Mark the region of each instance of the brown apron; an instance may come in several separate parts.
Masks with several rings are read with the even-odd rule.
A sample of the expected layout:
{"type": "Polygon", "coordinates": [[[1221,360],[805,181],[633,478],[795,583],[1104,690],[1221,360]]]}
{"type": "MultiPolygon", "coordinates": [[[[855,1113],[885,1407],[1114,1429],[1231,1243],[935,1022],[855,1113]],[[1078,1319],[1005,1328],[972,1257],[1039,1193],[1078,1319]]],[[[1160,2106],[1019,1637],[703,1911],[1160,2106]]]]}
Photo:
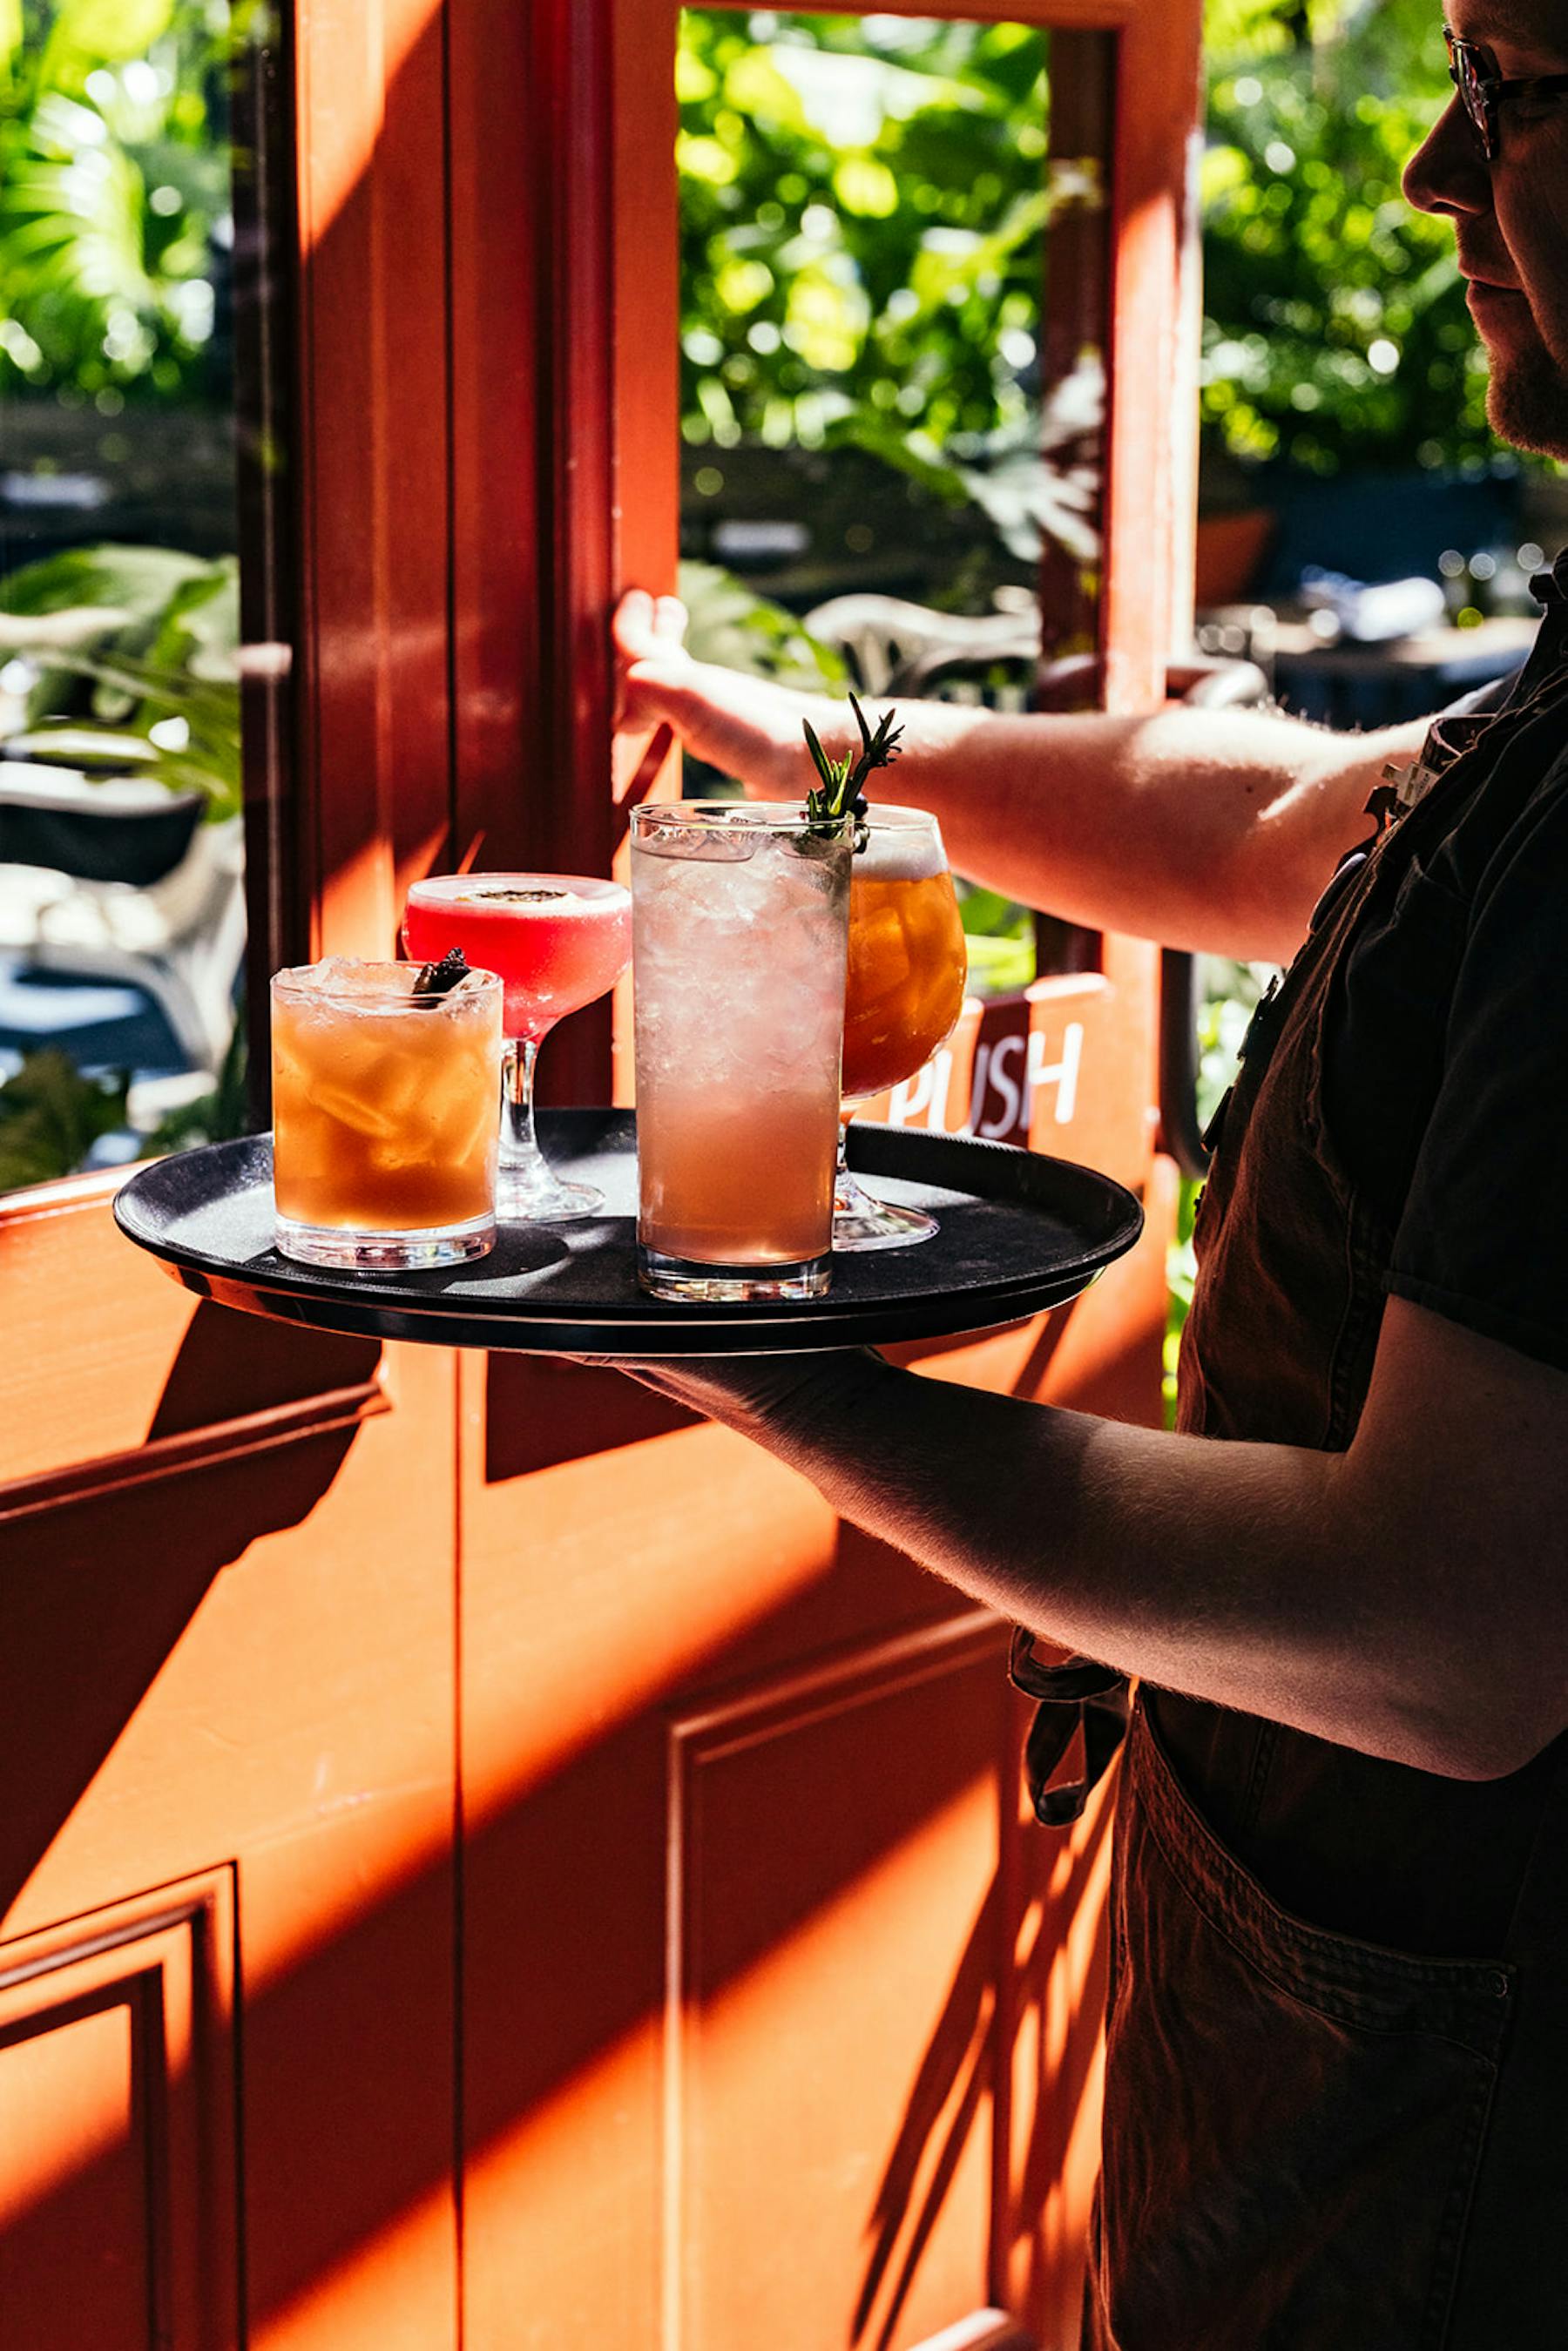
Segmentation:
{"type": "MultiPolygon", "coordinates": [[[[1084,2351],[1562,2351],[1568,2343],[1568,1739],[1509,1780],[1478,1785],[1427,1775],[1256,1719],[1145,1688],[1134,1708],[1118,1800],[1103,2160],[1082,2337],[1084,2351]]],[[[1201,1278],[1182,1348],[1180,1426],[1186,1432],[1343,1449],[1352,1437],[1372,1371],[1392,1238],[1349,1177],[1324,1124],[1322,1092],[1325,1020],[1342,950],[1372,892],[1399,890],[1416,987],[1449,985],[1461,946],[1451,903],[1423,897],[1419,836],[1444,821],[1442,780],[1425,801],[1345,861],[1290,973],[1255,1016],[1197,1223],[1201,1278]]],[[[1020,1642],[1015,1677],[1042,1700],[1029,1761],[1041,1819],[1070,1818],[1113,1746],[1125,1688],[1105,1667],[1039,1666],[1020,1642]],[[1072,1789],[1047,1785],[1082,1716],[1089,1766],[1072,1789]]]]}

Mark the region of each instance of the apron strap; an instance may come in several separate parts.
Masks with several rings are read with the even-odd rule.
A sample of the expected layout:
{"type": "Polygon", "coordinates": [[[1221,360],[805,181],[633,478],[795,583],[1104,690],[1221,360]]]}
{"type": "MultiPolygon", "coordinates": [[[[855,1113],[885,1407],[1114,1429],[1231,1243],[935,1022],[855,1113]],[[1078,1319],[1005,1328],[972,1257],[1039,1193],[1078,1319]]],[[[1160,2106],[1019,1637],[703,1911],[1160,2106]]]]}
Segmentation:
{"type": "Polygon", "coordinates": [[[1089,1795],[1106,1772],[1124,1736],[1130,1706],[1127,1676],[1090,1659],[1076,1656],[1055,1666],[1045,1666],[1034,1654],[1033,1635],[1019,1626],[1012,1634],[1009,1669],[1013,1685],[1040,1703],[1025,1748],[1025,1773],[1036,1818],[1044,1825],[1060,1829],[1082,1816],[1089,1795]],[[1077,1730],[1083,1735],[1083,1770],[1081,1779],[1052,1786],[1051,1781],[1077,1730]]]}

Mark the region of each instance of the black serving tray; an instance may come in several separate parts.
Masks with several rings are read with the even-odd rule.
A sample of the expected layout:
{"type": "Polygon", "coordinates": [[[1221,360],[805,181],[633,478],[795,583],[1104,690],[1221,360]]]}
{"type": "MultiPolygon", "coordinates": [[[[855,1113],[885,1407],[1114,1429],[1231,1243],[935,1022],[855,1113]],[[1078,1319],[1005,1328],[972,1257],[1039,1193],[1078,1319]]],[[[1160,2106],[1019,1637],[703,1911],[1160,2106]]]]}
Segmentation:
{"type": "Polygon", "coordinates": [[[557,1225],[503,1224],[490,1255],[455,1267],[388,1276],[336,1272],[293,1263],[274,1249],[271,1139],[265,1135],[206,1146],[151,1163],[123,1186],[113,1204],[120,1228],[193,1292],[241,1311],[330,1331],[436,1344],[632,1359],[820,1349],[960,1334],[1010,1322],[1071,1299],[1137,1239],[1144,1218],[1134,1196],[1109,1178],[1076,1165],[1001,1144],[867,1124],[851,1128],[850,1164],[888,1199],[928,1208],[940,1220],[937,1237],[919,1246],[837,1258],[829,1296],[812,1301],[722,1307],[662,1303],[637,1288],[634,1262],[635,1127],[631,1111],[577,1108],[539,1113],[540,1143],[561,1175],[596,1184],[607,1196],[603,1218],[557,1225]]]}

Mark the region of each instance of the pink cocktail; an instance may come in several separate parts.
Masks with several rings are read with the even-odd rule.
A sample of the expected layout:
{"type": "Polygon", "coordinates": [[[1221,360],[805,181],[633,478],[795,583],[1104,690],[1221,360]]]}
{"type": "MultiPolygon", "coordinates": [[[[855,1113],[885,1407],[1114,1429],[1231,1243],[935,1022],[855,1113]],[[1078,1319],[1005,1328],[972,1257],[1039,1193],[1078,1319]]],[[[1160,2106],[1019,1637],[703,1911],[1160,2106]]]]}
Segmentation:
{"type": "Polygon", "coordinates": [[[631,893],[613,881],[574,875],[507,872],[431,877],[411,887],[402,930],[405,950],[420,962],[434,962],[455,946],[473,967],[497,972],[505,988],[504,1027],[507,1040],[497,1211],[503,1217],[554,1220],[594,1215],[602,1207],[602,1195],[585,1186],[561,1182],[538,1148],[533,1118],[534,1072],[539,1043],[556,1022],[608,992],[625,969],[632,952],[631,893]]]}

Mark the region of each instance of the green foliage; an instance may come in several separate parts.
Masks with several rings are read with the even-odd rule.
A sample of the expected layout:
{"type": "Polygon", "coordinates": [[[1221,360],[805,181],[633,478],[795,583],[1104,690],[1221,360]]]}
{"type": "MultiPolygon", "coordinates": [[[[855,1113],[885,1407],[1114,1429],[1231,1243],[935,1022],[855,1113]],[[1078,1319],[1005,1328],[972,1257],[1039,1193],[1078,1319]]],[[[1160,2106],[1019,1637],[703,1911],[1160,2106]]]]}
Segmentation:
{"type": "MultiPolygon", "coordinates": [[[[1198,1020],[1197,1115],[1200,1128],[1207,1125],[1234,1076],[1245,1031],[1263,987],[1268,967],[1208,956],[1203,964],[1204,992],[1198,1020]]],[[[1167,1256],[1167,1318],[1165,1343],[1164,1387],[1166,1423],[1174,1422],[1176,1389],[1176,1368],[1181,1335],[1191,1302],[1196,1271],[1192,1238],[1200,1183],[1185,1176],[1180,1185],[1176,1236],[1167,1256]]]]}
{"type": "Polygon", "coordinates": [[[1018,26],[692,9],[682,15],[677,83],[681,110],[683,432],[689,442],[730,447],[745,436],[776,446],[852,439],[901,464],[934,468],[945,494],[956,494],[943,462],[949,446],[1021,423],[1027,409],[1018,373],[1032,355],[1040,314],[1039,233],[1055,203],[1099,200],[1082,175],[1042,178],[1045,42],[1040,32],[1018,26]]]}
{"type": "Polygon", "coordinates": [[[685,643],[695,658],[808,693],[841,688],[847,681],[847,668],[840,653],[813,638],[789,610],[758,595],[723,568],[695,561],[681,562],[677,590],[690,617],[685,643]]]}
{"type": "MultiPolygon", "coordinates": [[[[912,475],[946,501],[995,503],[998,450],[1038,437],[1028,367],[1040,328],[1040,237],[1059,203],[1098,203],[1101,193],[1082,164],[1044,165],[1047,36],[1019,26],[712,9],[684,12],[680,38],[683,431],[691,444],[819,447],[849,441],[912,475]]],[[[1400,172],[1449,96],[1439,11],[1422,0],[1207,0],[1208,142],[1203,174],[1206,303],[1202,413],[1208,445],[1249,464],[1274,457],[1324,475],[1348,465],[1454,467],[1496,454],[1484,413],[1485,376],[1447,225],[1415,213],[1400,193],[1400,172]]],[[[1072,515],[992,514],[1025,560],[1037,552],[1040,530],[1071,547],[1072,515]]]]}
{"type": "Polygon", "coordinates": [[[1400,172],[1450,96],[1438,10],[1413,0],[1350,7],[1343,0],[1208,0],[1209,141],[1203,170],[1205,287],[1203,422],[1211,443],[1246,462],[1279,457],[1320,475],[1353,465],[1448,467],[1490,458],[1497,447],[1484,419],[1485,371],[1458,273],[1451,226],[1414,211],[1401,195],[1400,172]]]}
{"type": "Polygon", "coordinates": [[[0,648],[31,661],[37,676],[28,700],[26,730],[10,739],[12,751],[37,758],[147,774],[176,791],[201,790],[212,821],[235,815],[241,807],[238,567],[233,557],[208,562],[173,549],[104,545],[62,551],[0,580],[0,648]]]}
{"type": "Polygon", "coordinates": [[[128,397],[189,398],[204,391],[214,291],[207,272],[214,236],[228,234],[229,181],[225,120],[227,61],[254,6],[218,0],[6,0],[0,7],[0,395],[29,389],[91,399],[109,414],[128,397]]]}
{"type": "Polygon", "coordinates": [[[959,877],[955,878],[960,917],[967,944],[969,992],[983,998],[1011,994],[1031,984],[1037,974],[1035,916],[1032,910],[959,877]]]}
{"type": "Polygon", "coordinates": [[[18,1071],[0,1086],[0,1192],[67,1176],[78,1168],[97,1139],[126,1124],[127,1078],[99,1080],[84,1077],[62,1050],[48,1048],[26,1056],[18,1071]]]}

